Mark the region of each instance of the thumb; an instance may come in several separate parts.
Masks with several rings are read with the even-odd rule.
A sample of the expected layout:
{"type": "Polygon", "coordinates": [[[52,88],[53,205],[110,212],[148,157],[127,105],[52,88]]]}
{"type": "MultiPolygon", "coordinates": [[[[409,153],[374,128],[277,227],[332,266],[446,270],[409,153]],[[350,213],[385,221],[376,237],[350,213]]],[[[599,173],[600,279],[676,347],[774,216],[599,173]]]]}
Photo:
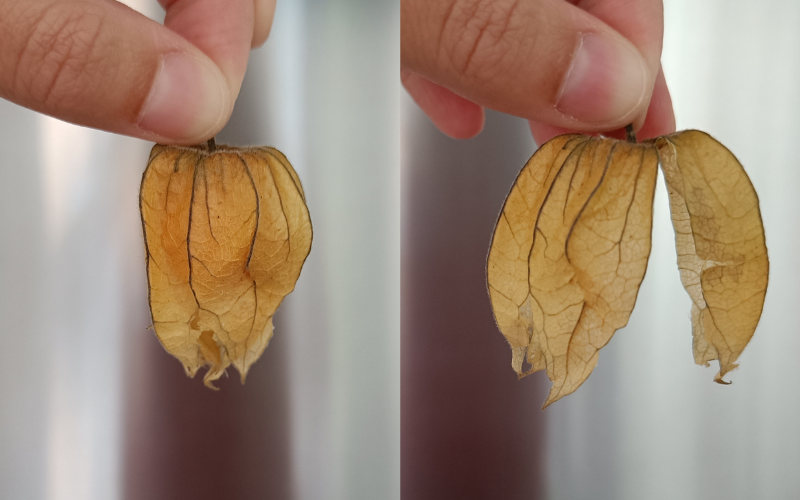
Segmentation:
{"type": "MultiPolygon", "coordinates": [[[[74,123],[160,142],[187,144],[202,142],[217,133],[229,118],[240,81],[229,76],[229,68],[221,69],[211,58],[180,35],[119,3],[106,0],[63,1],[59,0],[18,1],[0,0],[0,32],[4,35],[0,48],[0,96],[37,111],[74,123]]],[[[249,50],[251,31],[247,36],[246,50],[249,50]]]]}
{"type": "Polygon", "coordinates": [[[405,0],[401,9],[401,55],[403,66],[482,106],[572,130],[589,131],[617,129],[633,122],[639,126],[644,118],[658,68],[648,65],[639,50],[617,31],[589,13],[565,1],[537,0],[504,1],[452,0],[448,2],[432,2],[425,0],[405,0]]]}

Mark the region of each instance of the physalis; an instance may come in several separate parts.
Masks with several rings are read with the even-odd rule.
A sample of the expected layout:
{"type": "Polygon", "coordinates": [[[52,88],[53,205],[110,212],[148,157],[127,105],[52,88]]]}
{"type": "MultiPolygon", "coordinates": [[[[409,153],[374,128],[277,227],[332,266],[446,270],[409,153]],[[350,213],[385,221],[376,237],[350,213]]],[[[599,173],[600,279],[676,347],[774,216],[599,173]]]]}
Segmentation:
{"type": "Polygon", "coordinates": [[[668,186],[681,280],[692,300],[693,352],[698,365],[719,359],[720,369],[714,380],[723,383],[722,377],[737,366],[735,362],[749,341],[760,318],[767,286],[769,265],[757,195],[741,164],[725,147],[704,132],[688,130],[642,143],[577,135],[559,135],[542,146],[524,166],[506,200],[495,229],[488,258],[487,281],[496,322],[512,348],[512,368],[521,376],[544,369],[553,384],[545,406],[576,390],[587,379],[597,362],[599,350],[606,345],[616,330],[626,325],[634,306],[650,253],[654,190],[659,162],[668,186]],[[523,373],[523,361],[530,363],[532,369],[523,373]]]}
{"type": "Polygon", "coordinates": [[[140,205],[146,247],[149,302],[155,333],[167,351],[179,359],[191,378],[202,367],[208,367],[203,383],[210,388],[231,363],[238,370],[243,383],[249,368],[261,355],[273,334],[273,315],[285,296],[293,290],[311,246],[312,228],[300,180],[285,156],[273,148],[239,148],[215,145],[212,139],[207,145],[180,147],[155,145],[141,184],[140,205]]]}

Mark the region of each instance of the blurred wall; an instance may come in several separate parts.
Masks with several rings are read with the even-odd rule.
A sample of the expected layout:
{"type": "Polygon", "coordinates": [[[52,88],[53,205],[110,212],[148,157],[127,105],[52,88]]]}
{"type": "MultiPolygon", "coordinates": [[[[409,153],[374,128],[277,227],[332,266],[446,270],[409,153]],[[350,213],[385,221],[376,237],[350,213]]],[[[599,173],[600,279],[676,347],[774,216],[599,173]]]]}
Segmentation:
{"type": "Polygon", "coordinates": [[[543,498],[545,418],[539,409],[546,393],[543,379],[519,381],[510,367],[510,351],[496,328],[489,303],[485,281],[486,257],[492,230],[509,187],[535,146],[523,120],[496,113],[488,112],[486,130],[474,140],[457,141],[440,134],[408,97],[404,103],[404,124],[402,258],[402,497],[417,500],[456,498],[464,500],[498,498],[511,500],[543,498]]]}
{"type": "MultiPolygon", "coordinates": [[[[5,350],[0,387],[0,498],[60,499],[259,498],[399,499],[399,84],[396,71],[399,48],[399,4],[388,1],[347,0],[335,1],[279,1],[271,37],[266,46],[254,52],[233,119],[219,137],[220,143],[275,145],[287,154],[303,180],[315,230],[313,249],[294,292],[277,313],[275,338],[241,387],[237,377],[221,380],[219,393],[206,390],[199,379],[186,379],[179,362],[164,352],[150,329],[138,202],[139,183],[151,144],[66,124],[0,100],[0,276],[0,312],[5,350]]],[[[156,19],[161,15],[154,0],[128,0],[127,4],[156,19]]]]}
{"type": "Polygon", "coordinates": [[[124,349],[125,333],[142,335],[147,324],[140,225],[136,206],[139,180],[147,145],[126,139],[80,128],[38,115],[0,100],[0,147],[4,153],[0,170],[0,199],[3,205],[0,220],[0,315],[6,326],[2,333],[7,359],[0,395],[3,399],[0,456],[0,498],[116,498],[120,490],[124,349]]]}

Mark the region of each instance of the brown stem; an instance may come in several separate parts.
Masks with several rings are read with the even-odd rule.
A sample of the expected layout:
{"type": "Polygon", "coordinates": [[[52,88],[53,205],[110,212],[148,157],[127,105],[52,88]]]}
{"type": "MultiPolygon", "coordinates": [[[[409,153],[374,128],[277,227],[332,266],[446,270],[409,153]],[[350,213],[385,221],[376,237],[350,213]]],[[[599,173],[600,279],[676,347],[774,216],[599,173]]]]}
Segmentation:
{"type": "Polygon", "coordinates": [[[630,143],[637,143],[637,138],[635,132],[634,132],[632,124],[628,124],[625,128],[627,140],[630,143]]]}
{"type": "Polygon", "coordinates": [[[212,137],[212,138],[208,140],[207,144],[209,152],[213,152],[212,153],[216,150],[216,145],[214,137],[212,137]]]}

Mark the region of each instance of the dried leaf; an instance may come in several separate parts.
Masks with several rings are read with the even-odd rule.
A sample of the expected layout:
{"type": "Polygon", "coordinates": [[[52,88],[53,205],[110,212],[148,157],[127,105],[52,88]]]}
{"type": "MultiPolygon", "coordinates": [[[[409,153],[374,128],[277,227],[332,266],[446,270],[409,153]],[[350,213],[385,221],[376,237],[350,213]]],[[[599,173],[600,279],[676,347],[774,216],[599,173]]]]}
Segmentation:
{"type": "Polygon", "coordinates": [[[737,366],[735,362],[753,335],[762,311],[768,280],[768,258],[757,195],[745,171],[734,155],[712,137],[700,131],[690,130],[659,138],[656,142],[669,192],[671,214],[676,236],[676,243],[681,280],[692,301],[693,347],[695,362],[707,366],[709,361],[719,360],[720,369],[714,380],[723,384],[722,377],[737,366]]]}
{"type": "Polygon", "coordinates": [[[653,197],[658,160],[655,149],[650,146],[582,136],[559,136],[541,147],[523,169],[506,201],[494,234],[487,265],[488,285],[497,323],[512,347],[512,367],[521,375],[544,369],[553,383],[546,406],[577,389],[596,366],[598,351],[608,342],[615,331],[627,324],[649,257],[653,197]],[[523,359],[532,365],[531,371],[522,374],[523,359]]]}
{"type": "Polygon", "coordinates": [[[259,358],[272,336],[272,317],[284,297],[292,291],[310,249],[312,237],[311,225],[300,181],[286,158],[274,148],[192,147],[170,147],[158,145],[153,148],[142,182],[140,204],[146,245],[150,308],[155,332],[165,349],[181,361],[188,375],[193,377],[201,367],[209,367],[203,382],[210,388],[232,363],[244,380],[249,367],[259,358]]]}
{"type": "Polygon", "coordinates": [[[768,263],[757,197],[739,162],[721,145],[702,132],[688,131],[640,144],[578,135],[562,135],[541,146],[522,170],[506,200],[495,229],[487,263],[488,288],[497,324],[512,348],[512,368],[521,376],[544,369],[553,384],[545,406],[575,391],[589,376],[597,363],[598,352],[628,320],[645,273],[651,245],[652,208],[659,154],[669,186],[681,277],[693,301],[694,349],[697,364],[720,358],[721,368],[716,380],[735,367],[734,362],[751,337],[761,314],[767,282],[768,263]],[[523,373],[523,362],[527,361],[532,369],[523,373]]]}

